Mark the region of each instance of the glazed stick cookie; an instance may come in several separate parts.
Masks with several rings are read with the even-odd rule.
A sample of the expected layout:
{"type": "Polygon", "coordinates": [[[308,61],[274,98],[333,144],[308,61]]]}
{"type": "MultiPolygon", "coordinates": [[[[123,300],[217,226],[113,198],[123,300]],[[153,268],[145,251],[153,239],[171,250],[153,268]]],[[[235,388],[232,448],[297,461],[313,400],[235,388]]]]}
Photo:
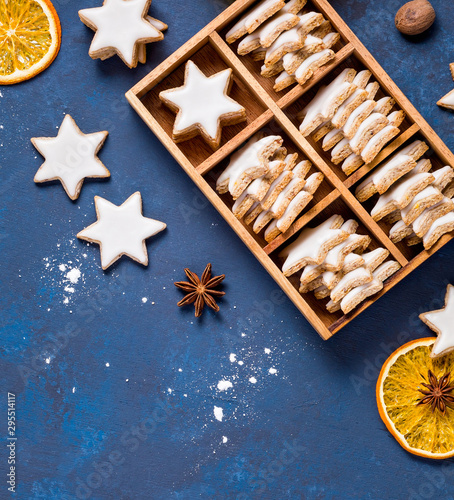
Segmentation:
{"type": "MultiPolygon", "coordinates": [[[[340,271],[336,272],[326,271],[312,281],[305,285],[301,285],[299,289],[299,293],[305,293],[314,290],[316,298],[324,298],[329,296],[330,292],[339,282],[344,275],[360,267],[365,263],[360,254],[350,253],[345,258],[344,265],[340,271]]],[[[306,268],[311,266],[306,266],[306,268]]]]}
{"type": "Polygon", "coordinates": [[[237,218],[241,219],[255,202],[262,200],[271,185],[280,175],[283,171],[285,166],[285,161],[280,160],[269,161],[269,169],[268,173],[252,181],[249,185],[237,199],[232,207],[232,211],[237,218]]]}
{"type": "Polygon", "coordinates": [[[347,68],[338,75],[328,86],[320,88],[313,100],[303,109],[302,114],[304,117],[299,129],[303,136],[307,136],[325,121],[332,118],[339,107],[357,88],[352,82],[356,74],[355,70],[347,68]]]}
{"type": "Polygon", "coordinates": [[[313,264],[321,264],[325,258],[329,250],[346,239],[350,234],[340,229],[343,223],[342,217],[338,215],[334,215],[315,228],[304,228],[301,232],[296,240],[282,251],[279,255],[285,259],[282,269],[285,276],[290,276],[301,269],[306,265],[313,264]]]}
{"type": "Polygon", "coordinates": [[[412,235],[413,231],[411,227],[406,225],[402,219],[394,224],[391,228],[389,232],[389,238],[393,243],[397,243],[401,241],[405,238],[412,235]]]}
{"type": "Polygon", "coordinates": [[[331,49],[327,48],[319,52],[311,55],[305,59],[299,67],[295,70],[294,77],[298,84],[303,85],[311,78],[318,69],[325,65],[335,57],[335,53],[331,49]]]}
{"type": "Polygon", "coordinates": [[[310,12],[301,16],[299,22],[291,29],[282,33],[266,51],[264,62],[265,66],[271,66],[276,63],[288,53],[296,51],[304,47],[305,38],[308,33],[321,24],[324,20],[323,15],[319,13],[310,12]]]}
{"type": "MultiPolygon", "coordinates": [[[[283,216],[290,203],[304,187],[306,183],[301,177],[295,176],[289,184],[282,189],[278,189],[270,190],[270,195],[268,199],[264,200],[261,204],[261,208],[263,208],[257,216],[253,226],[253,231],[258,234],[273,218],[279,218],[283,216]]],[[[306,205],[312,198],[312,196],[307,193],[307,199],[306,205]]]]}
{"type": "Polygon", "coordinates": [[[389,142],[400,133],[400,128],[392,124],[385,127],[372,137],[361,152],[361,157],[366,164],[371,163],[382,150],[385,146],[389,142]]]}
{"type": "Polygon", "coordinates": [[[287,199],[291,199],[306,185],[305,177],[310,169],[311,167],[311,163],[307,161],[302,161],[292,170],[289,182],[285,186],[277,181],[274,182],[261,202],[254,204],[245,217],[245,223],[249,225],[263,212],[266,211],[272,207],[277,206],[276,211],[278,210],[283,213],[287,205],[285,204],[287,199]]]}
{"type": "Polygon", "coordinates": [[[267,228],[264,235],[265,239],[268,243],[274,240],[279,234],[284,233],[288,230],[298,216],[313,198],[313,195],[316,191],[322,182],[324,177],[322,173],[314,173],[308,178],[304,187],[290,202],[281,217],[275,218],[267,228]]]}
{"type": "Polygon", "coordinates": [[[305,37],[303,46],[301,49],[294,52],[290,52],[286,54],[282,57],[282,67],[289,75],[293,75],[302,62],[306,59],[311,55],[315,53],[319,52],[326,48],[321,38],[309,34],[305,37]]]}
{"type": "Polygon", "coordinates": [[[446,166],[432,172],[434,179],[433,186],[441,191],[443,191],[446,187],[454,178],[454,170],[451,166],[446,166]]]}
{"type": "Polygon", "coordinates": [[[348,117],[342,129],[342,132],[345,138],[350,139],[354,137],[362,123],[369,117],[375,108],[376,104],[374,100],[368,98],[368,99],[355,109],[348,117]]]}
{"type": "Polygon", "coordinates": [[[343,313],[347,314],[355,308],[367,298],[379,292],[383,287],[383,282],[397,272],[401,267],[399,263],[395,261],[388,261],[382,265],[373,272],[373,280],[369,283],[353,289],[343,298],[340,304],[343,313]]]}
{"type": "Polygon", "coordinates": [[[454,231],[454,212],[451,211],[443,216],[435,220],[426,233],[423,238],[423,244],[425,249],[428,250],[445,234],[449,232],[454,231]]]}
{"type": "Polygon", "coordinates": [[[240,43],[237,50],[238,54],[244,56],[261,47],[263,48],[267,48],[279,37],[281,33],[290,29],[297,25],[300,19],[297,15],[289,13],[282,13],[280,11],[267,21],[258,29],[251,34],[245,37],[240,43]]]}
{"type": "Polygon", "coordinates": [[[258,135],[252,138],[239,150],[231,156],[229,164],[217,180],[216,189],[221,195],[229,191],[235,199],[239,197],[249,183],[255,179],[267,173],[269,158],[282,146],[283,140],[281,136],[267,136],[260,139],[258,135]]]}
{"type": "Polygon", "coordinates": [[[383,282],[400,269],[400,264],[394,261],[390,261],[383,263],[389,253],[382,248],[378,248],[368,254],[362,254],[368,258],[369,262],[366,268],[372,275],[373,279],[369,282],[354,288],[346,294],[342,300],[337,302],[332,300],[326,305],[329,312],[335,312],[341,309],[346,315],[367,298],[380,291],[383,287],[383,282]]]}
{"type": "Polygon", "coordinates": [[[433,186],[429,186],[424,189],[413,198],[408,206],[404,208],[400,211],[400,217],[406,225],[410,225],[427,209],[442,201],[443,197],[442,193],[433,186]]]}
{"type": "Polygon", "coordinates": [[[361,267],[357,269],[348,273],[342,277],[338,284],[333,288],[330,294],[330,298],[334,303],[339,302],[354,288],[368,283],[372,281],[373,277],[371,272],[367,268],[361,267]]]}
{"type": "Polygon", "coordinates": [[[364,202],[376,193],[382,194],[388,190],[390,186],[404,175],[416,167],[416,161],[429,149],[425,142],[417,140],[408,146],[398,152],[383,164],[375,169],[356,189],[355,194],[359,201],[364,202]]]}
{"type": "Polygon", "coordinates": [[[364,261],[364,265],[368,270],[372,272],[384,262],[389,255],[389,251],[381,247],[377,248],[361,255],[364,261]]]}
{"type": "Polygon", "coordinates": [[[427,232],[436,219],[441,217],[454,210],[454,203],[450,198],[443,197],[443,199],[436,204],[430,207],[425,209],[421,214],[412,224],[412,228],[415,234],[421,239],[427,232]]]}
{"type": "Polygon", "coordinates": [[[252,33],[264,22],[285,6],[284,0],[262,0],[256,7],[246,13],[227,33],[226,38],[227,43],[231,44],[243,36],[248,33],[252,33]]]}
{"type": "Polygon", "coordinates": [[[343,266],[346,255],[355,249],[353,246],[351,249],[351,242],[347,242],[348,238],[356,232],[358,224],[355,220],[351,219],[342,224],[340,229],[348,233],[349,237],[341,243],[331,249],[326,256],[322,264],[318,265],[308,265],[304,268],[300,278],[300,282],[302,286],[305,286],[314,280],[324,272],[328,270],[325,266],[325,262],[330,262],[330,271],[339,271],[343,266]]]}
{"type": "Polygon", "coordinates": [[[433,175],[429,173],[418,173],[414,174],[410,173],[403,177],[390,188],[387,192],[381,195],[371,212],[371,215],[375,221],[379,221],[392,212],[397,209],[401,210],[410,204],[417,194],[422,191],[432,183],[435,179],[433,175]]]}

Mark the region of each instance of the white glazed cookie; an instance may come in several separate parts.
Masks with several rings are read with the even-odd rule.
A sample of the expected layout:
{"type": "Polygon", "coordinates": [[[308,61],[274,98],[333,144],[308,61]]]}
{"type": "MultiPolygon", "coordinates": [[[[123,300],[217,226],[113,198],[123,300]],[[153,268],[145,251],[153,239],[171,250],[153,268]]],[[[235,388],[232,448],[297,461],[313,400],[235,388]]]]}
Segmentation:
{"type": "Polygon", "coordinates": [[[342,216],[334,215],[315,228],[304,228],[299,235],[297,239],[280,253],[280,257],[284,257],[285,261],[282,267],[282,270],[285,276],[290,276],[307,265],[318,265],[323,262],[328,252],[337,245],[343,242],[349,235],[349,233],[341,229],[343,222],[342,216]]]}
{"type": "Polygon", "coordinates": [[[108,135],[107,131],[86,134],[82,133],[71,116],[67,114],[64,118],[56,138],[32,138],[31,142],[46,160],[36,173],[34,179],[37,184],[55,180],[59,180],[68,196],[74,201],[78,198],[85,178],[105,178],[110,176],[110,172],[98,158],[97,154],[108,135]]]}
{"type": "Polygon", "coordinates": [[[438,337],[433,346],[431,354],[431,358],[438,358],[454,350],[454,330],[452,327],[454,320],[454,287],[450,283],[447,287],[445,298],[445,305],[443,309],[430,311],[419,315],[420,319],[435,332],[437,333],[438,337]]]}
{"type": "Polygon", "coordinates": [[[443,107],[447,109],[454,110],[454,90],[451,90],[450,92],[440,99],[437,103],[438,106],[443,107]]]}
{"type": "Polygon", "coordinates": [[[240,196],[249,183],[265,174],[269,172],[269,160],[282,145],[283,139],[279,136],[267,136],[260,139],[260,135],[254,135],[247,143],[231,156],[228,166],[221,174],[217,180],[216,189],[221,195],[229,191],[235,200],[240,196]]]}
{"type": "Polygon", "coordinates": [[[284,0],[263,0],[251,10],[246,13],[228,32],[226,36],[227,43],[231,44],[243,36],[248,33],[252,33],[264,22],[285,6],[284,0]]]}
{"type": "Polygon", "coordinates": [[[80,10],[79,17],[84,24],[96,32],[89,50],[89,55],[94,59],[105,59],[117,54],[129,68],[136,67],[140,56],[141,62],[145,62],[144,44],[161,40],[165,37],[160,29],[156,27],[161,25],[164,30],[166,25],[156,20],[149,20],[147,14],[152,0],[104,0],[103,6],[80,10]]]}
{"type": "Polygon", "coordinates": [[[142,213],[142,199],[139,191],[131,195],[122,205],[117,206],[99,196],[95,196],[95,202],[97,221],[77,234],[78,238],[89,242],[98,244],[100,248],[102,268],[106,269],[124,255],[146,266],[148,265],[148,257],[145,240],[165,229],[166,224],[156,220],[144,217],[142,213]]]}
{"type": "Polygon", "coordinates": [[[449,212],[449,213],[437,219],[431,226],[423,238],[423,245],[426,250],[430,249],[443,235],[454,230],[454,212],[449,212]]]}
{"type": "Polygon", "coordinates": [[[233,73],[230,68],[208,77],[189,59],[186,65],[184,83],[182,87],[162,91],[159,95],[160,99],[177,114],[173,129],[172,136],[175,142],[183,142],[200,134],[213,149],[217,149],[221,141],[222,126],[233,125],[246,120],[246,109],[228,96],[233,80],[233,73]]]}

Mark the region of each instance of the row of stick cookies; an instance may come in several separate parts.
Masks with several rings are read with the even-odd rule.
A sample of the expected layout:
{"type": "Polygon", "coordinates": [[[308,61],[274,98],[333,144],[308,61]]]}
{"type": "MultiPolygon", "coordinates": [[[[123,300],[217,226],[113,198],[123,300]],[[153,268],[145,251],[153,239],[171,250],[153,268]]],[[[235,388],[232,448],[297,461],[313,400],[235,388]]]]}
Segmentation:
{"type": "Polygon", "coordinates": [[[299,292],[303,294],[312,291],[317,299],[331,298],[326,306],[327,310],[332,313],[341,310],[346,315],[367,298],[379,292],[383,287],[383,282],[400,269],[400,264],[395,261],[386,261],[389,255],[388,249],[378,248],[365,253],[371,242],[371,238],[366,235],[357,234],[358,223],[353,220],[344,221],[340,215],[334,215],[317,227],[303,229],[297,239],[280,253],[280,257],[285,258],[282,270],[285,276],[289,276],[301,271],[299,292]]]}
{"type": "Polygon", "coordinates": [[[265,228],[264,237],[267,242],[271,242],[280,234],[288,230],[291,225],[312,199],[324,178],[323,174],[317,172],[307,176],[312,166],[310,162],[306,160],[298,162],[298,153],[288,154],[287,149],[282,146],[283,140],[281,136],[265,136],[259,133],[254,136],[241,148],[231,156],[228,166],[217,179],[216,190],[221,194],[230,193],[235,201],[232,208],[234,215],[252,227],[253,231],[258,234],[265,228]]]}
{"type": "Polygon", "coordinates": [[[302,85],[310,79],[316,70],[324,65],[334,58],[334,53],[332,49],[340,39],[340,35],[334,31],[331,25],[320,13],[308,10],[303,10],[308,0],[290,0],[286,3],[282,0],[264,0],[240,19],[226,35],[227,43],[233,43],[245,35],[237,47],[238,54],[244,56],[250,54],[255,61],[264,61],[261,70],[261,75],[268,78],[276,77],[274,91],[280,91],[297,82],[302,85]]]}
{"type": "Polygon", "coordinates": [[[454,203],[451,199],[454,195],[454,170],[450,165],[433,171],[431,161],[422,157],[429,148],[425,141],[417,140],[399,151],[392,157],[373,171],[356,189],[355,195],[359,201],[364,202],[378,193],[379,197],[371,212],[372,217],[377,221],[382,220],[389,224],[393,224],[389,232],[390,239],[395,243],[405,240],[409,246],[423,243],[425,249],[431,248],[443,234],[454,230],[454,203]]]}
{"type": "Polygon", "coordinates": [[[350,175],[360,167],[373,161],[387,143],[397,136],[400,132],[399,128],[405,117],[405,113],[401,110],[392,111],[396,101],[388,95],[376,101],[375,97],[380,87],[378,82],[369,82],[372,75],[369,70],[357,71],[351,68],[346,68],[328,86],[322,86],[314,97],[298,116],[301,121],[300,132],[306,137],[311,135],[316,142],[323,140],[322,147],[325,152],[331,150],[331,161],[336,165],[340,164],[343,171],[346,175],[350,175]]]}

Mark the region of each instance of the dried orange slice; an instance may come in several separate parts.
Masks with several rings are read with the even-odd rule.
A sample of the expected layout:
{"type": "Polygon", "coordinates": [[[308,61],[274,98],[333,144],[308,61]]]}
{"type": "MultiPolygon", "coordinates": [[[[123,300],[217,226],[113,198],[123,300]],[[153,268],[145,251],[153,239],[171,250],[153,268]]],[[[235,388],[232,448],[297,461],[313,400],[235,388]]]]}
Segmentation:
{"type": "Polygon", "coordinates": [[[394,352],[383,365],[377,384],[377,403],[380,415],[388,429],[403,448],[412,453],[426,458],[441,459],[454,457],[454,352],[435,359],[430,357],[431,350],[436,338],[423,338],[406,344],[394,352]]]}
{"type": "Polygon", "coordinates": [[[14,84],[32,78],[49,66],[55,58],[61,45],[61,30],[59,18],[50,0],[0,0],[0,84],[14,84]]]}

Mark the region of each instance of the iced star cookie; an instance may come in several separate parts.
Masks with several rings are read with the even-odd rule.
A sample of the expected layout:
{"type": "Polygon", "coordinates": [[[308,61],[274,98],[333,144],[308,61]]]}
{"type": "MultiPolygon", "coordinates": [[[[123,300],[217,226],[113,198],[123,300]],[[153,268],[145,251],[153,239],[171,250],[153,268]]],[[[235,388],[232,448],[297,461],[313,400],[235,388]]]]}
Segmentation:
{"type": "Polygon", "coordinates": [[[122,205],[117,206],[99,196],[95,196],[95,205],[97,217],[97,221],[77,234],[77,238],[100,245],[102,269],[107,269],[122,256],[125,255],[145,266],[148,266],[148,255],[145,240],[165,229],[166,223],[142,216],[142,199],[139,191],[131,195],[122,205]]]}
{"type": "Polygon", "coordinates": [[[50,138],[44,137],[30,139],[35,147],[46,160],[36,173],[34,179],[34,183],[42,183],[56,180],[60,181],[65,191],[72,200],[76,200],[79,196],[85,178],[103,178],[110,177],[110,172],[99,159],[97,155],[109,132],[104,131],[88,134],[83,134],[71,116],[67,113],[60,127],[57,137],[50,138]]]}
{"type": "Polygon", "coordinates": [[[160,30],[166,28],[165,24],[146,16],[152,0],[104,0],[102,7],[83,9],[79,11],[79,17],[84,24],[96,32],[89,50],[89,54],[92,59],[106,59],[117,54],[129,68],[137,67],[138,60],[145,62],[145,51],[144,44],[161,40],[165,37],[160,30]]]}
{"type": "Polygon", "coordinates": [[[222,127],[239,123],[246,120],[246,109],[228,96],[233,82],[233,73],[230,68],[208,77],[190,60],[186,63],[184,86],[163,91],[159,95],[160,99],[177,114],[173,129],[172,135],[174,142],[181,142],[191,139],[200,134],[213,149],[217,149],[220,145],[222,127]]]}
{"type": "Polygon", "coordinates": [[[438,337],[433,347],[431,354],[431,358],[438,358],[454,350],[454,331],[452,327],[454,316],[454,286],[450,284],[447,287],[445,298],[445,307],[439,310],[435,310],[420,314],[419,317],[427,326],[437,333],[438,337]]]}

